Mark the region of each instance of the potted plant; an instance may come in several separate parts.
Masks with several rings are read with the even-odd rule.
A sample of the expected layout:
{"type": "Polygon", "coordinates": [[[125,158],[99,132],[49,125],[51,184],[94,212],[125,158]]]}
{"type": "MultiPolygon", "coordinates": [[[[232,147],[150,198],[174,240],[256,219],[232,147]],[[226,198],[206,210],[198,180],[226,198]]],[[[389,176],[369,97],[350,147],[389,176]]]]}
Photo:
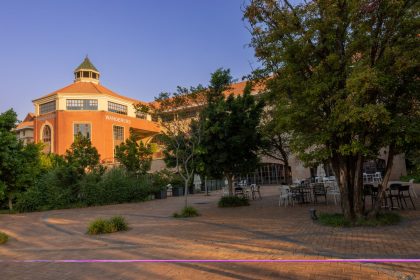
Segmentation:
{"type": "Polygon", "coordinates": [[[172,186],[172,195],[175,196],[180,196],[184,195],[184,181],[180,175],[178,174],[174,174],[171,179],[170,183],[172,186]]]}
{"type": "Polygon", "coordinates": [[[168,171],[167,170],[163,170],[153,174],[152,181],[152,183],[153,193],[156,199],[166,199],[167,197],[167,185],[169,184],[170,180],[172,174],[168,171]]]}

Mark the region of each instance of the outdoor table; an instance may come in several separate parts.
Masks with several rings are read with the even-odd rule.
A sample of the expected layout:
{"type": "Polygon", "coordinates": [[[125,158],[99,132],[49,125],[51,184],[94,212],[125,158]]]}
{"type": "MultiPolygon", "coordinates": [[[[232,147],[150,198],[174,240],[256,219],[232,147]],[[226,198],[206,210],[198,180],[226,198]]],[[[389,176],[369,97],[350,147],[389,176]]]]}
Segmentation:
{"type": "Polygon", "coordinates": [[[312,188],[309,184],[309,186],[291,186],[291,192],[295,194],[298,194],[298,197],[297,197],[302,204],[308,203],[310,202],[310,198],[308,200],[308,196],[310,197],[312,188]]]}

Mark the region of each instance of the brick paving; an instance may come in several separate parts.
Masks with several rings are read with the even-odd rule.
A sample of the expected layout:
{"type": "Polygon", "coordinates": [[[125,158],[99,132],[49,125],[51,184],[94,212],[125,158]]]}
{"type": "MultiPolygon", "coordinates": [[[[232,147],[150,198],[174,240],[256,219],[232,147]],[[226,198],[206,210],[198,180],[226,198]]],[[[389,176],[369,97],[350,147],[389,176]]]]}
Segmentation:
{"type": "MultiPolygon", "coordinates": [[[[380,258],[420,258],[420,211],[408,210],[399,211],[405,219],[401,225],[376,228],[330,228],[313,223],[309,218],[309,208],[314,207],[319,211],[339,211],[335,205],[310,205],[290,207],[279,207],[276,187],[264,187],[262,191],[263,199],[251,202],[251,206],[226,209],[216,208],[219,193],[212,193],[210,197],[199,194],[190,197],[190,204],[197,208],[202,216],[189,219],[175,219],[170,216],[183,206],[183,198],[177,197],[147,202],[9,215],[0,215],[0,229],[10,236],[9,242],[0,246],[0,260],[20,260],[43,259],[49,260],[82,259],[274,259],[380,258]],[[89,236],[85,234],[88,223],[98,217],[108,218],[114,215],[123,215],[129,223],[130,231],[98,236],[89,236]]],[[[334,263],[20,263],[2,262],[0,266],[0,279],[420,279],[420,264],[334,263]]],[[[420,197],[416,202],[416,207],[420,210],[420,197]]]]}

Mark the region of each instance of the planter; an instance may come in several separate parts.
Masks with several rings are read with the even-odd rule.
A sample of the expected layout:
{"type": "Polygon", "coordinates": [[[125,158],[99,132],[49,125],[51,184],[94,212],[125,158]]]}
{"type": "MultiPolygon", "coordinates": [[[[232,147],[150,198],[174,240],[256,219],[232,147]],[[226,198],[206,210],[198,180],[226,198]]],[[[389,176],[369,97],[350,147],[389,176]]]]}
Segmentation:
{"type": "Polygon", "coordinates": [[[184,194],[184,187],[182,186],[173,186],[172,191],[172,196],[183,196],[184,194]]]}
{"type": "Polygon", "coordinates": [[[162,190],[158,192],[157,192],[154,194],[156,199],[166,199],[167,197],[167,192],[166,190],[162,190]]]}

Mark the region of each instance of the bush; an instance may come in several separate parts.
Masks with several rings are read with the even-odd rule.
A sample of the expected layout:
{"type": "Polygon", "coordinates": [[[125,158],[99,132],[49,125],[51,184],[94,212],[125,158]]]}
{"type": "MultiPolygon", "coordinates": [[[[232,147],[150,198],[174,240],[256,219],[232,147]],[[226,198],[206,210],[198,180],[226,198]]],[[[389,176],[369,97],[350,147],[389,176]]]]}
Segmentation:
{"type": "Polygon", "coordinates": [[[115,168],[103,174],[95,171],[84,175],[80,175],[76,174],[71,166],[60,166],[43,175],[36,183],[35,186],[31,187],[25,192],[17,195],[16,211],[23,212],[66,208],[78,206],[84,206],[112,204],[139,201],[144,201],[153,192],[152,187],[152,181],[148,175],[144,175],[139,177],[128,173],[122,168],[115,168]]]}
{"type": "Polygon", "coordinates": [[[128,225],[124,218],[121,216],[115,216],[107,220],[99,218],[90,223],[88,227],[87,233],[91,235],[94,235],[108,233],[112,233],[120,231],[124,231],[128,230],[128,225]]]}
{"type": "Polygon", "coordinates": [[[231,196],[224,196],[219,200],[218,205],[220,207],[231,207],[248,206],[250,205],[249,200],[249,199],[245,197],[231,196]]]}
{"type": "Polygon", "coordinates": [[[128,230],[128,226],[126,220],[121,216],[114,216],[109,220],[109,224],[113,225],[112,226],[112,232],[123,231],[124,231],[128,230]]]}
{"type": "Polygon", "coordinates": [[[381,213],[374,219],[367,219],[365,218],[357,220],[353,225],[351,221],[345,219],[343,214],[337,213],[320,213],[318,218],[319,223],[326,226],[339,227],[362,226],[379,226],[394,225],[400,223],[402,218],[398,213],[394,212],[387,212],[385,213],[381,213]]]}
{"type": "Polygon", "coordinates": [[[420,174],[415,174],[413,173],[405,176],[401,176],[400,180],[406,182],[407,182],[412,179],[414,179],[414,183],[420,183],[420,174]]]}
{"type": "Polygon", "coordinates": [[[176,211],[173,215],[174,218],[184,218],[195,217],[200,215],[199,213],[194,207],[190,206],[187,206],[183,208],[180,214],[179,215],[176,211]]]}
{"type": "Polygon", "coordinates": [[[2,232],[0,232],[0,244],[3,244],[7,242],[8,240],[8,235],[2,232]]]}
{"type": "Polygon", "coordinates": [[[58,174],[62,170],[55,169],[45,174],[38,180],[34,186],[29,188],[26,192],[17,195],[16,209],[20,212],[26,212],[44,210],[66,208],[75,200],[72,197],[72,189],[63,182],[58,174]]]}
{"type": "Polygon", "coordinates": [[[104,174],[99,182],[95,182],[95,178],[86,178],[82,180],[80,189],[82,201],[83,201],[88,205],[100,205],[118,203],[140,201],[145,200],[152,191],[151,188],[151,183],[147,176],[141,176],[138,178],[128,173],[122,168],[114,168],[104,174]]]}

